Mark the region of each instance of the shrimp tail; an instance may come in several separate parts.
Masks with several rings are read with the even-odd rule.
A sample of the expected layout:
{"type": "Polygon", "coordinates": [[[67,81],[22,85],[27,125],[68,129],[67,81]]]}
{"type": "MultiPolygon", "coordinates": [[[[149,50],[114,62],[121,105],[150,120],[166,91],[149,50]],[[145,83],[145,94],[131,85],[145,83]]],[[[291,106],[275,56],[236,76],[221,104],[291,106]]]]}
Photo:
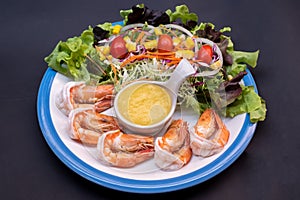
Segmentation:
{"type": "Polygon", "coordinates": [[[227,143],[229,139],[230,133],[220,117],[213,109],[207,109],[202,113],[193,129],[191,131],[191,147],[194,155],[198,156],[205,157],[211,156],[220,152],[224,147],[227,143]]]}
{"type": "Polygon", "coordinates": [[[144,136],[129,134],[124,133],[119,130],[114,130],[116,131],[111,131],[104,134],[99,138],[97,146],[97,156],[100,161],[104,164],[111,166],[125,168],[133,167],[134,166],[152,158],[154,154],[154,138],[152,137],[144,136]]]}
{"type": "Polygon", "coordinates": [[[161,137],[156,138],[155,145],[155,154],[154,159],[157,166],[163,170],[168,171],[172,171],[177,170],[181,168],[189,162],[192,156],[192,151],[190,147],[190,139],[187,122],[180,119],[178,120],[173,120],[166,133],[161,137]]]}

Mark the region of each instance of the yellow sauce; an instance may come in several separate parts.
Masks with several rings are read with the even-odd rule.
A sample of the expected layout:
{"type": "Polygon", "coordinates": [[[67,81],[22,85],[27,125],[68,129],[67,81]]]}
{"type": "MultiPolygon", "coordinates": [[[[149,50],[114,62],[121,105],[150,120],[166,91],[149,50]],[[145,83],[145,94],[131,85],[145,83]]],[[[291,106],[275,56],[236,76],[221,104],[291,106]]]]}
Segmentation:
{"type": "Polygon", "coordinates": [[[147,84],[137,84],[130,87],[123,91],[119,98],[118,103],[118,107],[120,112],[125,118],[133,123],[140,125],[145,125],[143,126],[154,124],[159,122],[167,116],[171,109],[171,104],[172,104],[170,96],[165,89],[159,86],[154,84],[150,84],[146,83],[147,84]]]}

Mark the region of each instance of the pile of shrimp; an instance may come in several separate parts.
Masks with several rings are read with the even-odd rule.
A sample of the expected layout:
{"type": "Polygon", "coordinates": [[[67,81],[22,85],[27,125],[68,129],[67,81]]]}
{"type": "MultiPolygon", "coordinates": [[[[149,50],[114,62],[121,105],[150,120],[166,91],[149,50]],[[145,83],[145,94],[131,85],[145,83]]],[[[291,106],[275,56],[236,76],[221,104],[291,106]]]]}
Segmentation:
{"type": "Polygon", "coordinates": [[[111,107],[114,95],[113,85],[89,86],[82,82],[67,82],[64,86],[56,98],[56,105],[59,110],[68,117],[69,133],[70,138],[86,145],[94,146],[97,150],[97,159],[104,164],[111,166],[123,168],[133,167],[147,160],[152,159],[159,168],[166,171],[172,171],[180,169],[189,163],[193,155],[203,158],[214,155],[220,152],[228,142],[230,135],[229,131],[216,111],[211,108],[206,109],[199,117],[196,124],[190,129],[188,123],[182,119],[173,119],[166,131],[162,136],[145,136],[123,132],[119,126],[115,117],[101,113],[111,107]]]}

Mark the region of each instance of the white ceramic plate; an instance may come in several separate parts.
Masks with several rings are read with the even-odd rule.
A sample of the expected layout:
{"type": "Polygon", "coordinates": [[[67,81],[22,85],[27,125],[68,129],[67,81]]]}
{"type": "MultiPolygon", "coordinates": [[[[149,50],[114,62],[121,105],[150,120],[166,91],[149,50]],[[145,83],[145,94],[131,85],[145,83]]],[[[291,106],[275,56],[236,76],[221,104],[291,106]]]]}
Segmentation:
{"type": "MultiPolygon", "coordinates": [[[[149,160],[134,167],[126,169],[106,166],[99,162],[95,156],[95,148],[85,146],[69,138],[67,131],[67,117],[62,114],[55,106],[54,99],[57,93],[68,79],[53,70],[48,68],[41,82],[38,94],[37,105],[38,120],[43,134],[48,144],[58,158],[72,170],[87,179],[100,185],[117,190],[138,193],[158,193],[172,191],[189,187],[203,182],[220,173],[236,160],[245,149],[253,136],[256,126],[250,122],[248,114],[243,114],[231,119],[225,119],[224,121],[227,127],[230,131],[230,137],[228,142],[224,149],[219,153],[208,158],[204,158],[193,156],[190,162],[180,170],[169,172],[163,171],[157,168],[153,160],[149,160]]],[[[198,118],[194,113],[189,110],[182,110],[175,115],[175,117],[181,117],[188,122],[190,126],[193,126],[198,118]]],[[[253,85],[257,93],[257,87],[249,70],[248,73],[243,79],[244,85],[253,85]]]]}

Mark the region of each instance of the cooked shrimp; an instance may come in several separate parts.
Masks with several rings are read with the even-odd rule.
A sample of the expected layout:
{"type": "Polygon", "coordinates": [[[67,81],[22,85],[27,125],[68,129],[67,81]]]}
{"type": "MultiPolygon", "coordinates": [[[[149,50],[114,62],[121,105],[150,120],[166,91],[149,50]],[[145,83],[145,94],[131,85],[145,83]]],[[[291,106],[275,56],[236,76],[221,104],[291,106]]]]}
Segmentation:
{"type": "Polygon", "coordinates": [[[111,131],[104,134],[100,137],[98,142],[97,149],[98,158],[104,163],[112,166],[125,168],[132,167],[153,157],[154,153],[154,138],[152,137],[129,134],[122,133],[119,129],[114,131],[111,131]]]}
{"type": "Polygon", "coordinates": [[[180,119],[176,120],[173,120],[166,133],[162,137],[158,137],[155,142],[155,153],[154,160],[158,167],[165,170],[177,170],[181,168],[185,165],[190,161],[192,155],[192,151],[190,147],[190,139],[187,122],[180,119]]]}
{"type": "Polygon", "coordinates": [[[114,117],[103,114],[98,113],[93,110],[95,109],[87,108],[78,108],[71,111],[69,117],[70,132],[69,132],[72,139],[80,141],[85,144],[92,145],[97,145],[98,140],[101,135],[106,132],[119,129],[118,125],[115,118],[114,117]]]}
{"type": "Polygon", "coordinates": [[[230,133],[221,119],[217,113],[212,109],[206,109],[201,115],[198,120],[198,121],[194,127],[191,131],[191,146],[194,155],[202,156],[203,157],[207,157],[215,154],[220,152],[227,143],[229,138],[230,133]]]}
{"type": "Polygon", "coordinates": [[[66,115],[68,115],[72,109],[86,107],[94,107],[99,112],[101,112],[112,106],[113,93],[114,87],[113,85],[105,85],[93,86],[87,85],[83,82],[75,82],[71,81],[66,83],[60,93],[57,95],[56,102],[57,107],[66,115]]]}

